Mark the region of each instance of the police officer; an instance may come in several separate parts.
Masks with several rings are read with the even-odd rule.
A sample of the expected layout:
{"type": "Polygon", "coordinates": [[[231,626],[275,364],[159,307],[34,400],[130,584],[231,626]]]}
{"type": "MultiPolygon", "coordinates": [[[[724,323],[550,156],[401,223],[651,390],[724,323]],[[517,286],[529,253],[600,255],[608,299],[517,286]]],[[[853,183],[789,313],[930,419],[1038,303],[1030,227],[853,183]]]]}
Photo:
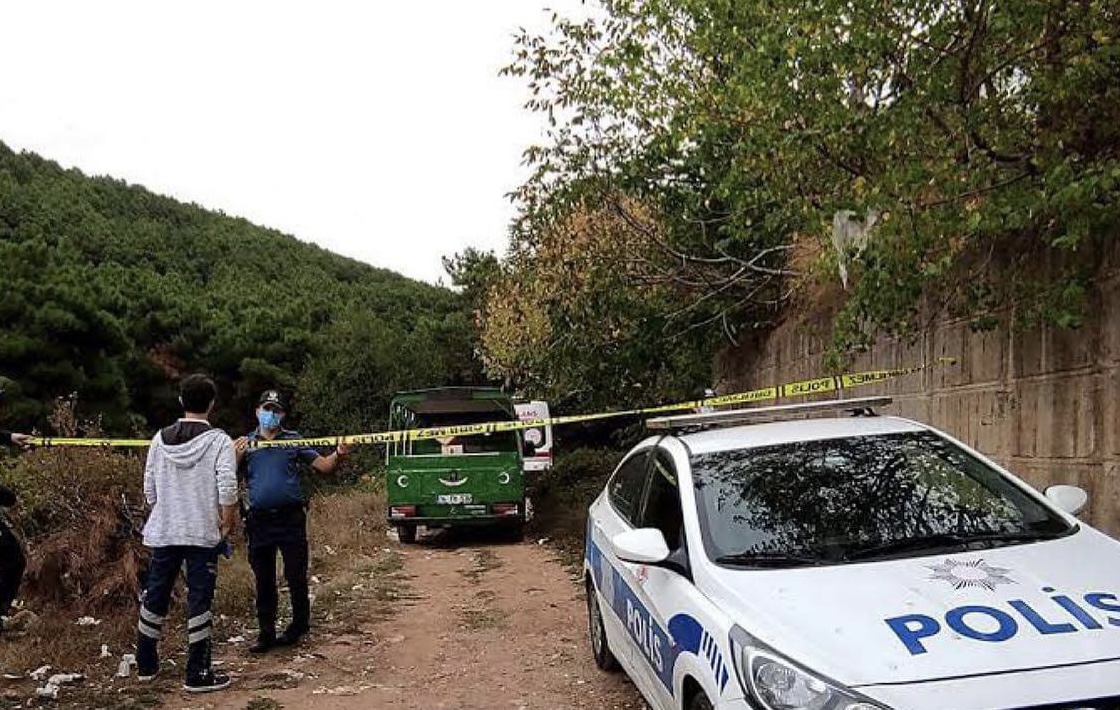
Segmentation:
{"type": "Polygon", "coordinates": [[[248,442],[299,439],[300,435],[281,426],[288,407],[282,394],[276,390],[267,390],[261,394],[256,411],[258,426],[253,432],[235,441],[235,448],[248,502],[245,518],[250,564],[255,577],[256,591],[256,609],[260,631],[258,640],[249,651],[262,654],[274,646],[285,646],[295,644],[310,629],[310,604],[308,584],[308,562],[309,552],[306,528],[306,505],[300,483],[300,464],[306,464],[319,473],[331,474],[349,451],[348,445],[340,444],[335,451],[325,457],[313,448],[272,446],[250,447],[248,442]],[[292,622],[278,638],[275,631],[278,601],[276,581],[276,553],[282,557],[285,577],[289,588],[292,608],[292,622]]]}
{"type": "MultiPolygon", "coordinates": [[[[26,562],[22,547],[10,524],[4,515],[0,514],[0,630],[4,629],[4,623],[12,604],[18,595],[26,562]]],[[[28,447],[32,439],[31,435],[0,430],[0,444],[19,447],[28,447]]],[[[7,487],[0,485],[0,507],[10,507],[16,504],[16,494],[7,487]]],[[[4,389],[0,383],[0,401],[3,401],[4,389]]]]}

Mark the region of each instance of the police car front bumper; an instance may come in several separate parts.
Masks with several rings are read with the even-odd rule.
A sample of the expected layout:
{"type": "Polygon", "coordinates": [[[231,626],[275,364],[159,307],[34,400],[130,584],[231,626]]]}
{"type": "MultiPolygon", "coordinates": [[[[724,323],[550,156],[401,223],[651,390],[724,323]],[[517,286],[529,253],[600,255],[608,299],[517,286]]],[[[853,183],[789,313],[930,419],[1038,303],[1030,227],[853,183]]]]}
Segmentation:
{"type": "Polygon", "coordinates": [[[898,685],[866,686],[857,688],[859,692],[889,707],[911,710],[1011,710],[1030,710],[1034,708],[1049,710],[1112,710],[1120,706],[1120,660],[1107,660],[1099,662],[1010,673],[947,679],[898,685]]]}

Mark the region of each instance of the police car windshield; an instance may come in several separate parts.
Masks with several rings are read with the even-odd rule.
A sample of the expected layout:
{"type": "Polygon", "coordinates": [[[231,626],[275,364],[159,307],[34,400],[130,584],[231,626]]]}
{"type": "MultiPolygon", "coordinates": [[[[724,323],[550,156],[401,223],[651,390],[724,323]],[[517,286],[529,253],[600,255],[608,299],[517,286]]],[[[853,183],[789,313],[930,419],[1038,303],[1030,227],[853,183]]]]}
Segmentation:
{"type": "Polygon", "coordinates": [[[945,439],[930,432],[907,433],[830,439],[707,453],[691,457],[704,544],[710,558],[732,566],[753,566],[752,557],[786,556],[829,562],[838,562],[936,553],[955,546],[1016,544],[1070,533],[1074,528],[988,466],[945,439]]]}

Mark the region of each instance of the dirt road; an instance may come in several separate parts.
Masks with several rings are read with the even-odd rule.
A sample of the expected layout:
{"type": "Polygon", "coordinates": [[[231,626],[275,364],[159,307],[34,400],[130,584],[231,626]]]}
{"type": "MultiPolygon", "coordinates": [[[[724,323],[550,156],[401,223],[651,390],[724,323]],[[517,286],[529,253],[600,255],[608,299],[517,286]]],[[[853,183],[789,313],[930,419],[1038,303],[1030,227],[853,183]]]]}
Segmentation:
{"type": "Polygon", "coordinates": [[[371,578],[350,585],[356,595],[372,592],[393,614],[387,618],[371,618],[353,603],[331,612],[330,633],[322,631],[303,647],[272,654],[262,660],[253,659],[239,647],[224,647],[216,654],[235,675],[236,688],[206,697],[168,696],[164,707],[227,710],[277,710],[284,707],[341,710],[373,708],[482,710],[633,709],[646,708],[632,685],[620,674],[608,675],[596,670],[587,646],[582,591],[548,549],[531,542],[516,544],[435,538],[410,547],[391,542],[385,551],[401,562],[390,584],[371,578]]]}

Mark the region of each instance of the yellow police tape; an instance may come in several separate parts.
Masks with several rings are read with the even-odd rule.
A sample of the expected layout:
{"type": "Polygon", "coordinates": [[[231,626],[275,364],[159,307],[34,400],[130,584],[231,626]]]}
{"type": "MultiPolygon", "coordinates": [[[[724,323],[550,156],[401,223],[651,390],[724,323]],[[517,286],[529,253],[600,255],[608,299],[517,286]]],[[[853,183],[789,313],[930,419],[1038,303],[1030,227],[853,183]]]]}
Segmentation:
{"type": "MultiPolygon", "coordinates": [[[[754,403],[797,396],[835,392],[878,383],[915,373],[930,368],[933,364],[905,368],[869,371],[822,377],[737,393],[650,407],[519,421],[501,421],[362,434],[307,438],[295,440],[258,440],[249,444],[254,447],[315,447],[336,446],[341,443],[352,445],[373,445],[520,430],[549,425],[553,426],[627,416],[640,416],[692,409],[754,403]]],[[[30,444],[39,446],[147,447],[151,441],[146,439],[117,439],[34,437],[30,444]]],[[[956,358],[939,358],[934,364],[955,364],[956,358]]]]}

